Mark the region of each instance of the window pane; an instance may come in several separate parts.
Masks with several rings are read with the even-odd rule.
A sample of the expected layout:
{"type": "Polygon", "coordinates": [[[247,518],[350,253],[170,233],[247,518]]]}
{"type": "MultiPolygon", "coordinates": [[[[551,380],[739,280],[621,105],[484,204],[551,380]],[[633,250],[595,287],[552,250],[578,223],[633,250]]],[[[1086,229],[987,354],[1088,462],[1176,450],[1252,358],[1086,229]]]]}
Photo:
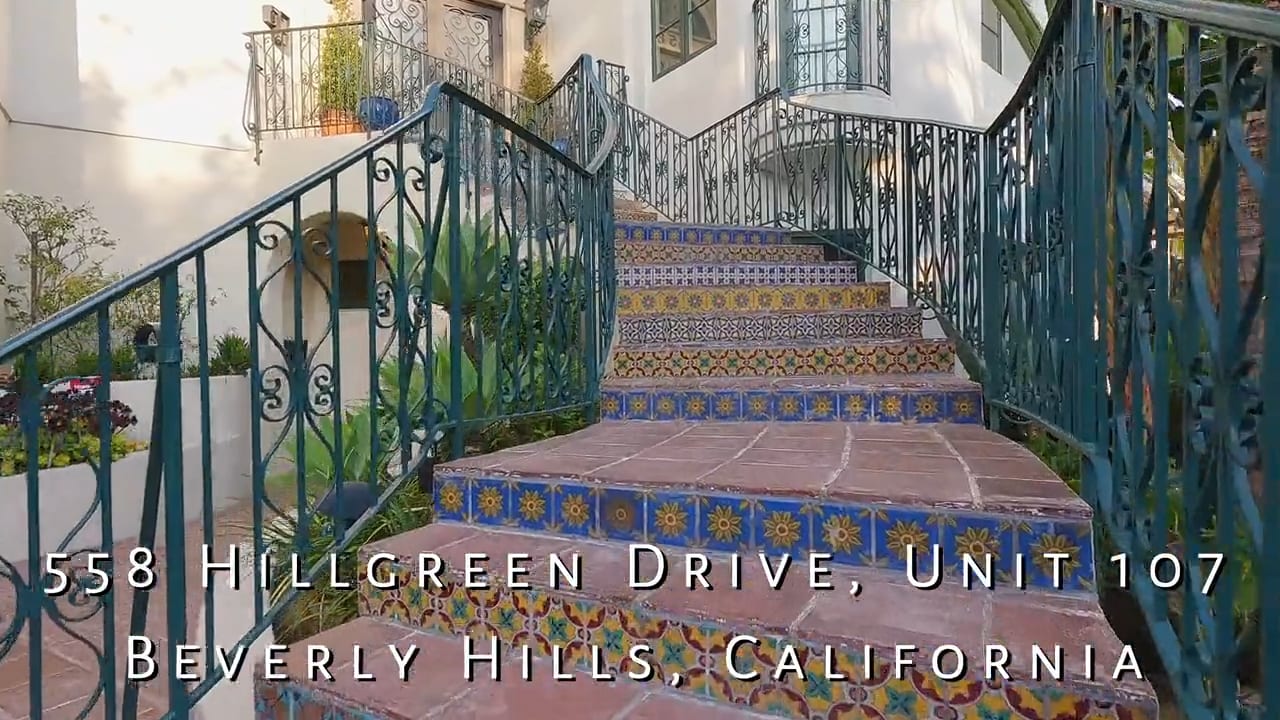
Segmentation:
{"type": "Polygon", "coordinates": [[[999,13],[992,0],[983,0],[981,7],[981,22],[984,27],[991,29],[995,29],[999,28],[1001,19],[999,13]]]}
{"type": "Polygon", "coordinates": [[[661,74],[681,64],[684,59],[685,49],[685,39],[684,35],[685,25],[682,17],[681,20],[659,30],[655,40],[655,49],[657,72],[661,74]]]}
{"type": "Polygon", "coordinates": [[[716,40],[716,0],[695,0],[696,5],[691,14],[690,21],[690,54],[696,53],[714,44],[716,40]]]}
{"type": "Polygon", "coordinates": [[[656,0],[657,14],[655,20],[655,32],[682,21],[686,14],[687,4],[687,0],[656,0]]]}
{"type": "Polygon", "coordinates": [[[1002,72],[1002,57],[999,33],[983,28],[982,33],[981,49],[983,62],[990,66],[998,72],[1002,72]]]}

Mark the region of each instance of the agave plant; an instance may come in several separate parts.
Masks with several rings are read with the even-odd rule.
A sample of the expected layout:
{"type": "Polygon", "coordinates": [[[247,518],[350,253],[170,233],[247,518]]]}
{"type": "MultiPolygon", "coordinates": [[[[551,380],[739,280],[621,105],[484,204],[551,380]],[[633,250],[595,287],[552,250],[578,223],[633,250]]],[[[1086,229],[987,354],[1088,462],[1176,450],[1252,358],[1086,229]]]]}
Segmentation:
{"type": "Polygon", "coordinates": [[[497,226],[493,223],[491,214],[485,213],[477,222],[467,217],[460,222],[456,238],[450,230],[448,222],[442,224],[438,238],[428,238],[426,229],[416,223],[411,224],[418,243],[414,246],[403,246],[405,268],[411,268],[409,283],[415,285],[426,281],[423,272],[428,264],[422,262],[422,249],[429,249],[431,256],[430,303],[450,313],[458,311],[465,317],[474,316],[478,310],[498,295],[497,282],[501,243],[497,226]],[[457,242],[461,262],[456,269],[452,267],[450,259],[451,244],[457,242]],[[455,287],[457,292],[457,299],[455,304],[455,287]]]}

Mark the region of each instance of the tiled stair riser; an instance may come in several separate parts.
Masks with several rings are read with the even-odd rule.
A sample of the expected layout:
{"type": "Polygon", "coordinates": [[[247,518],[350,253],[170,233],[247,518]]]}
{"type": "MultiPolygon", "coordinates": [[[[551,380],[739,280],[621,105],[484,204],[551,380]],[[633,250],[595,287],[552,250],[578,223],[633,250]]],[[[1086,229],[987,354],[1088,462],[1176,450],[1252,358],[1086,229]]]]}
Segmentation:
{"type": "Polygon", "coordinates": [[[726,421],[933,423],[982,423],[981,393],[977,390],[911,390],[883,389],[848,391],[844,390],[741,390],[729,389],[705,390],[657,390],[637,389],[613,390],[605,388],[602,399],[602,415],[605,420],[703,420],[726,421]]]}
{"type": "Polygon", "coordinates": [[[625,265],[617,268],[618,288],[644,288],[654,286],[670,286],[693,287],[729,285],[846,285],[861,282],[860,270],[856,265],[843,263],[815,264],[760,263],[752,264],[734,264],[625,265]]]}
{"type": "Polygon", "coordinates": [[[620,290],[617,295],[617,312],[619,316],[649,316],[663,314],[685,315],[706,314],[780,312],[815,312],[886,308],[890,305],[890,287],[883,282],[837,286],[730,286],[637,288],[620,290]]]}
{"type": "MultiPolygon", "coordinates": [[[[1092,592],[1095,586],[1091,524],[1085,519],[1056,519],[944,509],[851,503],[829,499],[805,499],[681,490],[653,490],[568,480],[537,480],[454,473],[436,473],[433,503],[437,519],[496,527],[515,527],[534,532],[719,551],[802,555],[809,552],[830,553],[835,564],[906,569],[907,546],[940,550],[943,574],[959,578],[963,556],[969,555],[984,569],[989,554],[997,582],[1012,583],[1019,576],[1018,586],[1056,592],[1092,592]],[[1053,584],[1053,565],[1045,553],[1068,553],[1060,584],[1053,584]],[[1015,575],[1015,563],[1021,562],[1021,575],[1015,575]]],[[[917,566],[925,578],[932,570],[931,554],[917,566]]]]}
{"type": "Polygon", "coordinates": [[[619,378],[810,376],[828,375],[861,376],[876,374],[947,373],[955,370],[955,354],[949,341],[913,339],[897,341],[848,341],[808,347],[742,347],[644,348],[618,347],[613,354],[613,375],[619,378]]]}
{"type": "Polygon", "coordinates": [[[1154,708],[1143,704],[1093,699],[1091,689],[1014,680],[986,682],[972,668],[968,677],[944,683],[916,668],[895,677],[891,652],[877,652],[868,670],[861,647],[829,646],[819,641],[785,637],[750,627],[729,627],[638,607],[544,589],[511,590],[498,583],[488,589],[466,589],[456,576],[437,586],[420,587],[412,562],[387,567],[396,574],[395,589],[375,588],[364,582],[359,587],[359,613],[387,618],[434,633],[470,637],[480,649],[495,636],[503,647],[526,646],[544,658],[556,653],[565,667],[601,670],[623,678],[636,667],[628,659],[633,647],[644,645],[653,650],[645,656],[657,675],[652,682],[666,683],[677,673],[681,676],[680,691],[791,720],[842,720],[846,718],[1053,718],[1057,720],[1155,720],[1154,708]],[[738,670],[759,672],[757,680],[735,679],[724,666],[729,639],[751,633],[760,639],[759,645],[738,645],[734,654],[738,670]],[[804,672],[786,672],[788,646],[804,672]],[[848,680],[828,679],[832,672],[842,673],[848,680]]]}
{"type": "Polygon", "coordinates": [[[623,221],[615,223],[615,241],[641,241],[691,245],[779,245],[787,242],[791,234],[787,231],[775,228],[736,228],[732,227],[681,225],[665,223],[636,223],[623,221]]]}
{"type": "Polygon", "coordinates": [[[823,248],[813,245],[684,245],[660,243],[620,241],[615,244],[615,257],[619,265],[632,264],[730,263],[737,262],[818,263],[823,261],[823,248]]]}
{"type": "Polygon", "coordinates": [[[768,342],[776,340],[826,340],[851,338],[878,339],[917,337],[921,334],[922,316],[918,310],[902,308],[824,313],[798,313],[688,317],[671,316],[659,317],[622,317],[617,324],[617,337],[621,345],[703,342],[768,342]]]}

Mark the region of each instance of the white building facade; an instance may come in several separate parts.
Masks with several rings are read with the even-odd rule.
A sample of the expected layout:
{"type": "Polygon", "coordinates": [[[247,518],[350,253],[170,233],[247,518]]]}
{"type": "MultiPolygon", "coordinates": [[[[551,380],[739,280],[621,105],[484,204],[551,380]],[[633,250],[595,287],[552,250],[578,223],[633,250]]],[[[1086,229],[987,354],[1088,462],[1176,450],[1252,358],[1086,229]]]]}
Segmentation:
{"type": "MultiPolygon", "coordinates": [[[[494,0],[351,0],[345,16],[335,14],[342,0],[234,0],[180,5],[152,0],[118,4],[68,0],[0,0],[0,188],[92,204],[102,225],[119,243],[108,269],[127,272],[180,248],[250,206],[367,140],[371,134],[352,119],[336,126],[323,117],[322,40],[342,18],[372,25],[390,48],[409,52],[425,49],[435,67],[481,75],[496,85],[516,88],[530,35],[544,46],[552,74],[558,77],[583,53],[625,69],[627,103],[680,133],[692,136],[779,85],[791,101],[821,108],[978,127],[998,113],[1027,65],[1027,58],[985,0],[576,0],[494,0]]],[[[206,259],[218,310],[209,314],[210,332],[249,331],[248,287],[241,248],[219,246],[206,259]]],[[[12,264],[22,239],[8,222],[0,222],[0,256],[12,264]]],[[[380,53],[402,85],[405,60],[380,53]]]]}

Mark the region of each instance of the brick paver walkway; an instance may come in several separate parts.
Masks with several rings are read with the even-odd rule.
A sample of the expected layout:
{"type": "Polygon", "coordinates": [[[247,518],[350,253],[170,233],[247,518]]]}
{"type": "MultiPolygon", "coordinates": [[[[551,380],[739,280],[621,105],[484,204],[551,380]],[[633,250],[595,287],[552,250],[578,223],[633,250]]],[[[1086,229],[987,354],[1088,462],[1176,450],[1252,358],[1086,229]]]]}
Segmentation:
{"type": "MultiPolygon", "coordinates": [[[[111,671],[102,669],[103,638],[110,632],[116,639],[114,674],[117,688],[123,688],[130,618],[135,592],[126,589],[114,591],[109,614],[100,608],[84,621],[67,623],[65,629],[52,622],[47,611],[42,621],[41,666],[42,720],[76,719],[90,704],[89,719],[107,717],[105,697],[92,698],[111,671]]],[[[0,720],[20,720],[32,717],[30,699],[31,661],[29,628],[24,627],[13,645],[0,659],[0,720]]],[[[200,546],[204,540],[200,520],[187,525],[187,616],[190,644],[201,634],[197,625],[204,595],[200,582],[200,546]]],[[[215,546],[223,547],[250,537],[251,510],[248,502],[220,513],[215,524],[215,546]]],[[[168,706],[167,663],[160,657],[160,679],[141,685],[137,717],[142,720],[159,717],[168,706]]],[[[158,588],[151,592],[145,633],[161,648],[167,641],[165,630],[167,601],[162,571],[158,588]]],[[[5,583],[0,589],[0,621],[7,627],[14,619],[18,600],[13,584],[5,583]]],[[[133,538],[116,544],[115,560],[118,568],[129,568],[128,554],[137,544],[133,538]]],[[[68,616],[82,618],[91,613],[93,608],[71,607],[64,598],[58,604],[68,616]]],[[[157,568],[164,568],[166,552],[157,551],[157,568]]],[[[115,700],[117,719],[124,691],[118,690],[115,700]]]]}

